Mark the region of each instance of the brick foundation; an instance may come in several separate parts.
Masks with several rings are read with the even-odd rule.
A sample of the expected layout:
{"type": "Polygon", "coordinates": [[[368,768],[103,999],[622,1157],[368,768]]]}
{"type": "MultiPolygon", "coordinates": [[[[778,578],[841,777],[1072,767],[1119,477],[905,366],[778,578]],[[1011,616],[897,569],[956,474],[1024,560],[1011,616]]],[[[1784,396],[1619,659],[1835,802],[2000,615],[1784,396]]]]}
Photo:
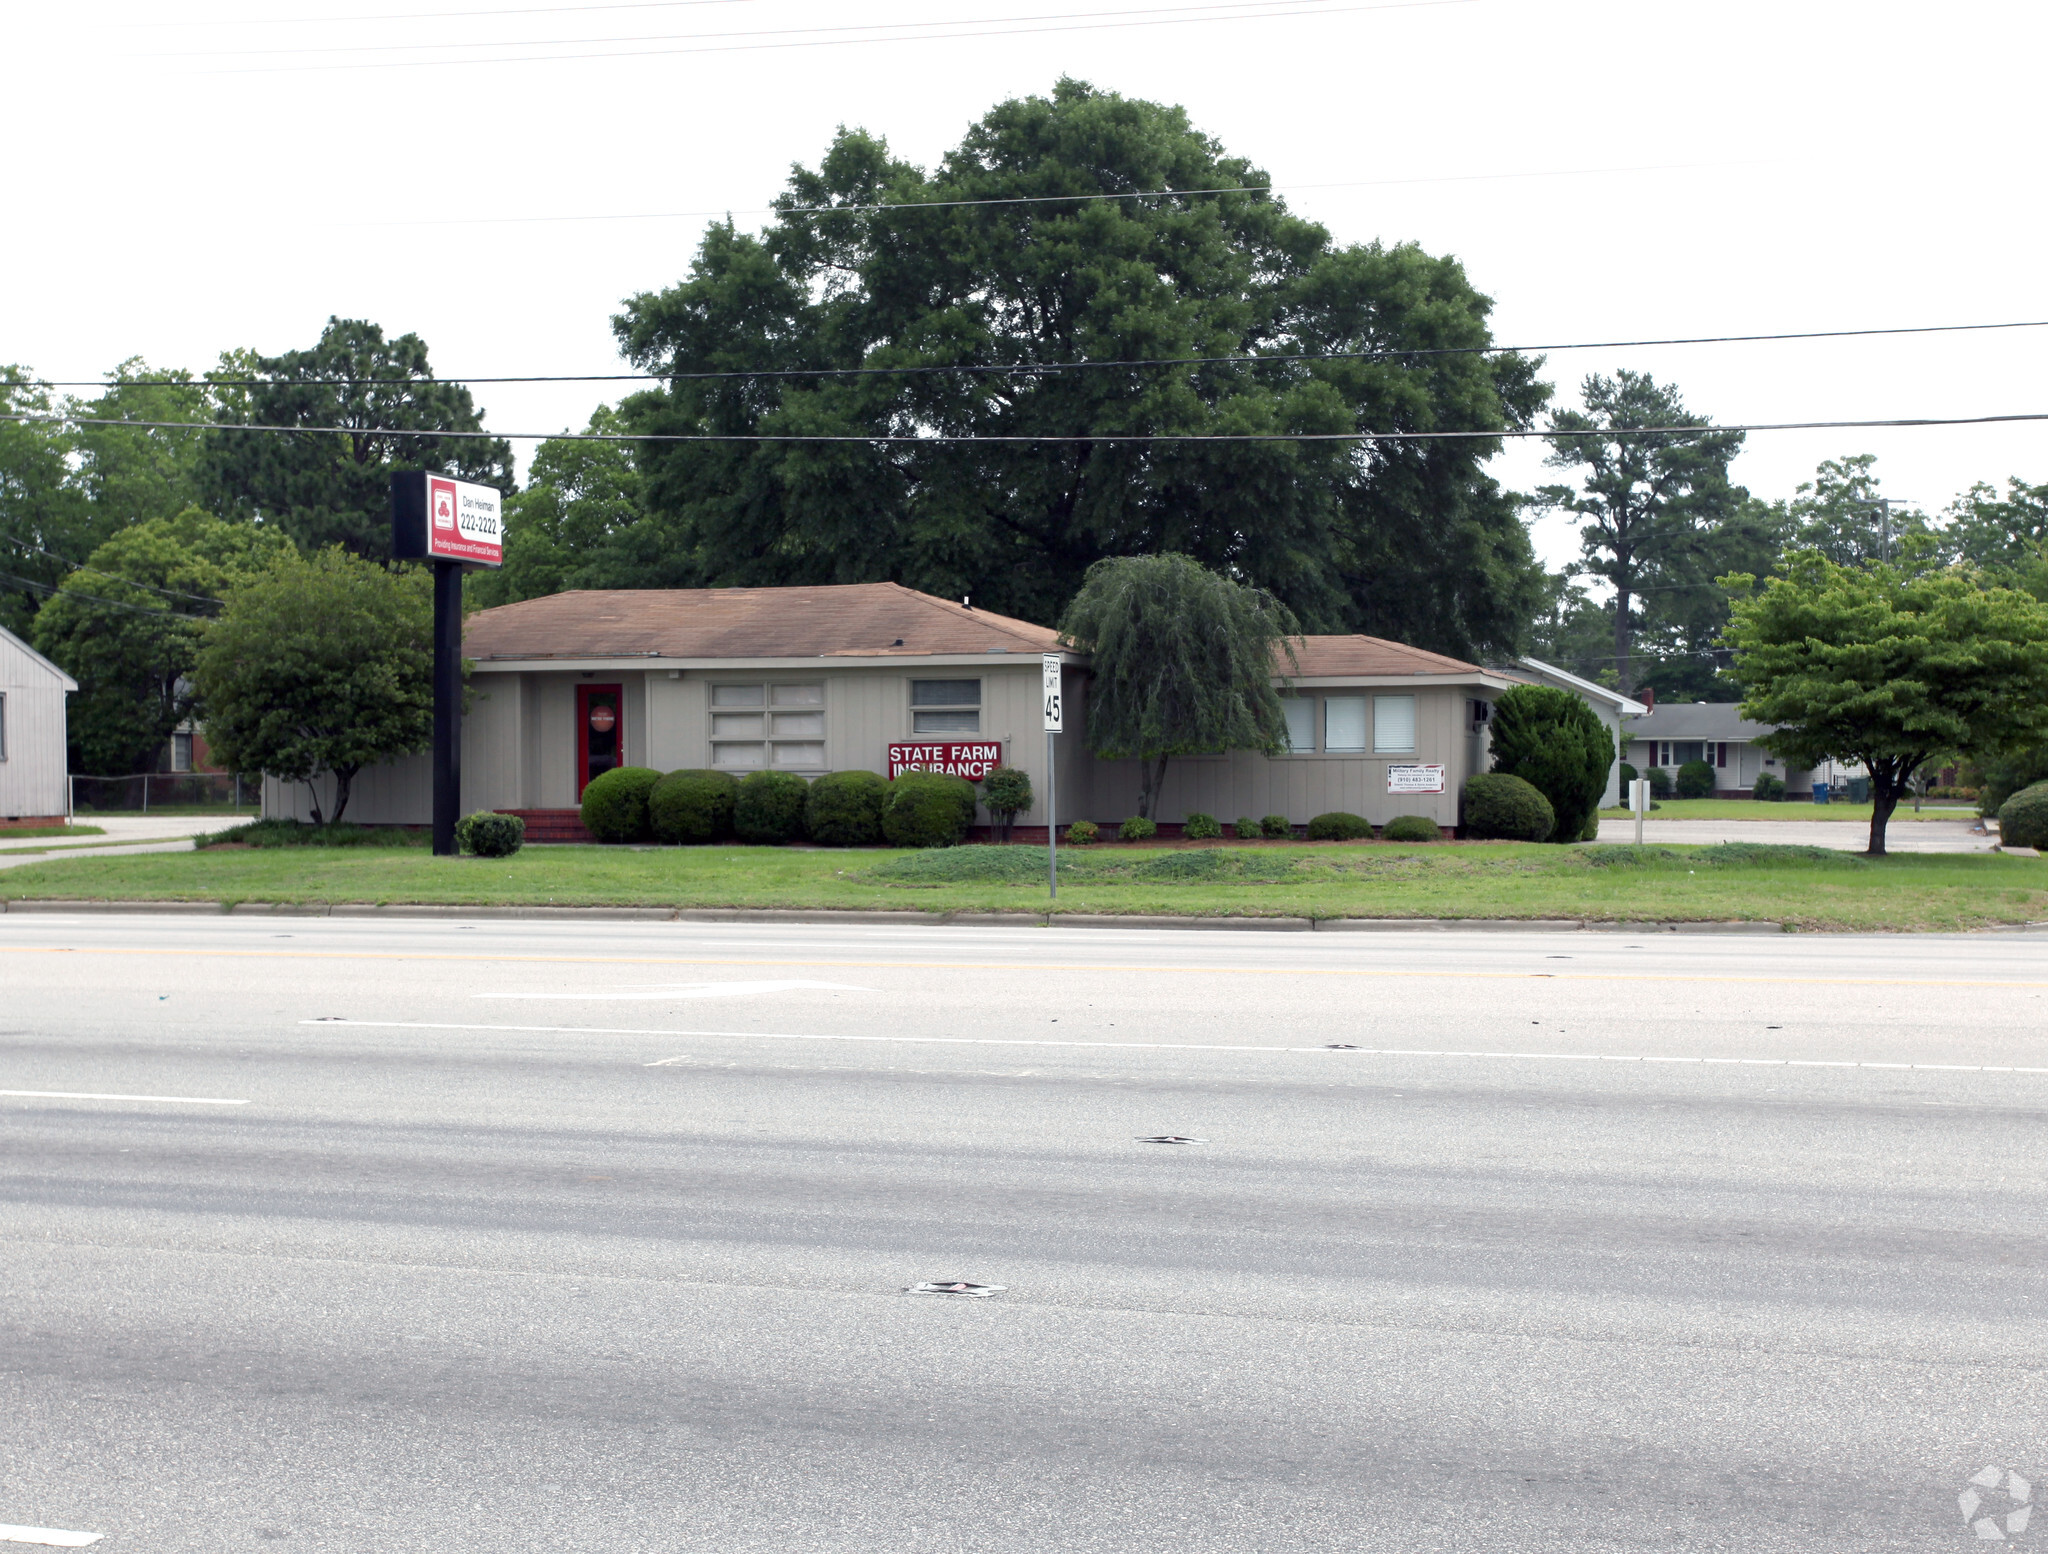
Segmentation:
{"type": "Polygon", "coordinates": [[[579,809],[509,809],[500,812],[519,816],[526,824],[524,841],[532,843],[592,843],[596,840],[582,825],[579,809]]]}
{"type": "Polygon", "coordinates": [[[17,829],[44,828],[67,825],[67,818],[61,814],[47,816],[25,816],[0,818],[0,831],[17,829]]]}

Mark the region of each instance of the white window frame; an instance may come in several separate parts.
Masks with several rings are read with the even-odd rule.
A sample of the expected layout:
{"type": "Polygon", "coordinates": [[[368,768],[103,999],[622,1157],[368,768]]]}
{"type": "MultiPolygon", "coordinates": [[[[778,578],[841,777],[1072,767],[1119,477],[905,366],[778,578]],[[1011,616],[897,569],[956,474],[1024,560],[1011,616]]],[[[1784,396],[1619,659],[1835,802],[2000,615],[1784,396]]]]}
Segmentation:
{"type": "Polygon", "coordinates": [[[821,681],[760,681],[722,680],[712,682],[708,690],[707,725],[711,768],[739,773],[768,770],[816,773],[828,770],[825,684],[821,681]],[[760,720],[758,732],[718,733],[719,717],[753,716],[760,720]],[[762,759],[752,764],[720,760],[721,754],[756,747],[762,759]],[[799,733],[781,728],[778,720],[786,722],[799,718],[816,718],[816,730],[799,733]],[[720,691],[758,692],[758,699],[748,702],[719,702],[720,691]],[[815,691],[815,701],[778,700],[778,692],[815,691]]]}
{"type": "Polygon", "coordinates": [[[1320,713],[1317,697],[1284,694],[1280,697],[1285,725],[1284,737],[1289,755],[1315,754],[1317,749],[1316,736],[1320,713]],[[1306,743],[1297,744],[1294,739],[1297,708],[1299,720],[1304,726],[1307,736],[1306,743]]]}
{"type": "Polygon", "coordinates": [[[983,736],[982,722],[986,701],[985,681],[979,676],[935,677],[915,678],[907,681],[910,726],[913,736],[932,740],[973,739],[983,736]],[[976,687],[974,701],[919,702],[918,686],[968,685],[976,687]],[[965,729],[927,729],[919,727],[919,715],[956,716],[971,712],[974,727],[965,729]]]}
{"type": "Polygon", "coordinates": [[[1374,754],[1412,755],[1416,753],[1419,732],[1418,723],[1418,697],[1413,693],[1401,693],[1392,695],[1374,695],[1371,717],[1372,750],[1374,754]],[[1405,745],[1382,743],[1381,707],[1396,703],[1406,703],[1408,711],[1408,739],[1405,745]]]}

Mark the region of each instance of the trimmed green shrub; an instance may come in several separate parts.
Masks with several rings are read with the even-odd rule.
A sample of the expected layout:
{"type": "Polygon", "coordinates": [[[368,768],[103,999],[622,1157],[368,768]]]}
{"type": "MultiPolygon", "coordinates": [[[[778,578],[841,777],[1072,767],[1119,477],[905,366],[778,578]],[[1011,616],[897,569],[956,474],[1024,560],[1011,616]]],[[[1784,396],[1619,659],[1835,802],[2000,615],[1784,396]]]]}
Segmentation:
{"type": "Polygon", "coordinates": [[[1241,817],[1235,822],[1234,829],[1236,837],[1241,840],[1252,840],[1261,838],[1265,834],[1260,821],[1247,817],[1241,817]]]}
{"type": "Polygon", "coordinates": [[[2005,800],[1998,813],[2001,845],[2039,849],[2048,848],[2048,780],[2022,789],[2005,800]]]}
{"type": "Polygon", "coordinates": [[[1150,818],[1133,816],[1126,819],[1119,827],[1118,834],[1120,840],[1126,842],[1135,842],[1153,839],[1157,833],[1157,826],[1150,818]]]}
{"type": "Polygon", "coordinates": [[[823,775],[809,785],[805,813],[807,830],[812,839],[828,847],[872,846],[882,841],[882,813],[888,790],[887,780],[870,770],[850,770],[823,775]]]}
{"type": "Polygon", "coordinates": [[[486,811],[481,811],[456,821],[455,834],[459,849],[481,858],[502,858],[517,852],[523,844],[525,821],[519,816],[486,811]]]}
{"type": "Polygon", "coordinates": [[[809,789],[808,781],[794,773],[764,770],[751,773],[737,784],[733,818],[734,832],[741,841],[760,844],[781,844],[804,837],[804,816],[809,789]]]}
{"type": "Polygon", "coordinates": [[[288,818],[252,821],[195,839],[195,847],[242,845],[257,849],[292,846],[340,847],[402,847],[431,845],[431,834],[428,829],[391,826],[364,826],[344,821],[316,825],[288,818]]]}
{"type": "Polygon", "coordinates": [[[1527,780],[1498,772],[1475,775],[1467,780],[1461,792],[1461,822],[1470,837],[1534,842],[1547,840],[1556,828],[1556,815],[1548,799],[1527,780]]]}
{"type": "Polygon", "coordinates": [[[1383,829],[1381,835],[1383,840],[1394,842],[1435,842],[1441,840],[1441,830],[1436,822],[1426,817],[1411,815],[1403,815],[1390,820],[1383,829]]]}
{"type": "Polygon", "coordinates": [[[1095,823],[1083,820],[1074,822],[1070,825],[1065,834],[1065,841],[1071,845],[1080,846],[1092,845],[1099,841],[1099,828],[1095,823]]]}
{"type": "Polygon", "coordinates": [[[1641,778],[1642,774],[1630,763],[1622,762],[1619,769],[1619,779],[1622,787],[1623,803],[1626,804],[1629,785],[1641,778]]]}
{"type": "Polygon", "coordinates": [[[1682,799],[1697,799],[1711,797],[1715,787],[1715,771],[1711,764],[1703,760],[1685,762],[1678,770],[1676,782],[1677,796],[1682,799]]]}
{"type": "Polygon", "coordinates": [[[1752,798],[1758,801],[1782,802],[1786,799],[1787,787],[1782,778],[1769,773],[1761,773],[1752,788],[1752,798]]]}
{"type": "Polygon", "coordinates": [[[981,786],[981,802],[995,821],[1002,841],[1008,843],[1016,814],[1032,808],[1034,795],[1028,774],[1018,767],[998,766],[988,773],[981,786]]]}
{"type": "Polygon", "coordinates": [[[581,804],[581,821],[586,830],[600,843],[627,843],[647,840],[651,837],[647,801],[650,792],[664,775],[649,768],[625,766],[600,774],[586,785],[581,804]]]}
{"type": "Polygon", "coordinates": [[[963,777],[934,772],[909,770],[888,784],[882,812],[883,835],[891,846],[922,848],[954,846],[966,838],[973,821],[977,799],[973,784],[963,777]]]}
{"type": "Polygon", "coordinates": [[[1548,841],[1567,844],[1597,834],[1598,809],[1616,760],[1615,739],[1584,699],[1571,692],[1549,686],[1515,685],[1495,700],[1489,722],[1493,773],[1518,776],[1538,789],[1550,804],[1555,819],[1548,841]]]}
{"type": "Polygon", "coordinates": [[[1201,812],[1192,812],[1183,821],[1183,833],[1186,838],[1194,840],[1216,839],[1222,837],[1222,825],[1214,816],[1201,812]]]}
{"type": "Polygon", "coordinates": [[[1354,840],[1370,838],[1373,834],[1371,824],[1360,816],[1347,812],[1328,812],[1312,817],[1307,827],[1307,837],[1311,840],[1354,840]]]}
{"type": "Polygon", "coordinates": [[[666,774],[650,791],[647,801],[651,833],[657,841],[672,844],[693,844],[724,840],[732,835],[738,781],[728,772],[705,769],[683,769],[666,774]]]}
{"type": "Polygon", "coordinates": [[[1655,799],[1667,799],[1674,796],[1670,774],[1662,768],[1651,768],[1644,774],[1650,786],[1651,795],[1655,799]]]}
{"type": "Polygon", "coordinates": [[[1292,837],[1292,827],[1286,816],[1277,814],[1269,814],[1260,820],[1260,829],[1267,838],[1286,839],[1292,837]]]}

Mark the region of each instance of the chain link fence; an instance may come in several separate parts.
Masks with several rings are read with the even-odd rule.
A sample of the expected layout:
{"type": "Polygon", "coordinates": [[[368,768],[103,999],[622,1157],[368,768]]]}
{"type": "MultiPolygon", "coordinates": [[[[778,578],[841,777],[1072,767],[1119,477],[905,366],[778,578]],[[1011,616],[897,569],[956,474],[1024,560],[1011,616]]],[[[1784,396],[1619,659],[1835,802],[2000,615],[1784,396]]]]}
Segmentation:
{"type": "Polygon", "coordinates": [[[254,813],[260,802],[260,784],[231,773],[149,773],[115,777],[76,775],[70,777],[73,814],[223,814],[254,813]]]}

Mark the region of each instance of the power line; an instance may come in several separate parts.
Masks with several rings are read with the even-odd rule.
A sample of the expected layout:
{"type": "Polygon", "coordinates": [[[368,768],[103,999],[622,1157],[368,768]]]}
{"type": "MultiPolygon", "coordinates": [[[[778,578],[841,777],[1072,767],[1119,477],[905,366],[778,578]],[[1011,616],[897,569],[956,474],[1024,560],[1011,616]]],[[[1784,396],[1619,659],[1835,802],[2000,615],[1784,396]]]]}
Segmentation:
{"type": "Polygon", "coordinates": [[[1212,365],[1263,365],[1623,349],[1970,332],[2048,327],[2048,320],[1917,326],[1472,347],[1386,348],[1364,351],[1170,357],[1005,364],[947,364],[888,367],[752,369],[707,372],[583,374],[410,378],[213,378],[93,380],[22,379],[21,386],[57,388],[110,388],[130,386],[252,387],[285,386],[373,387],[441,384],[494,385],[548,383],[660,382],[848,378],[956,373],[974,375],[1041,375],[1069,371],[1212,365]]]}
{"type": "Polygon", "coordinates": [[[219,606],[224,602],[211,596],[200,596],[162,587],[72,561],[68,558],[10,535],[0,535],[0,539],[19,548],[58,562],[72,570],[115,579],[129,585],[166,596],[219,606]]]}
{"type": "Polygon", "coordinates": [[[26,423],[103,424],[162,429],[188,429],[292,435],[386,436],[457,440],[739,444],[1005,445],[1369,443],[1511,439],[1588,440],[1643,436],[1698,436],[1756,432],[1909,428],[2045,422],[2048,412],[1938,418],[1926,417],[1613,428],[1568,432],[1539,428],[1428,431],[1293,433],[894,434],[653,433],[523,433],[192,422],[133,421],[59,415],[0,414],[0,420],[26,423]]]}
{"type": "Polygon", "coordinates": [[[603,4],[543,6],[501,9],[396,13],[316,17],[258,16],[223,22],[186,18],[130,24],[138,29],[175,27],[196,28],[228,26],[361,24],[366,22],[434,20],[545,14],[580,14],[588,12],[676,8],[712,4],[751,3],[751,0],[615,0],[603,4]]]}
{"type": "Polygon", "coordinates": [[[984,26],[974,30],[881,36],[824,38],[657,49],[637,49],[571,53],[482,56],[467,59],[371,61],[330,64],[295,64],[224,68],[199,72],[212,75],[450,67],[656,57],[709,53],[985,38],[1092,30],[1111,30],[1238,20],[1265,20],[1324,15],[1475,4],[1481,0],[1394,0],[1390,3],[1346,5],[1315,5],[1308,9],[1280,10],[1227,16],[1185,15],[1151,20],[1063,23],[1049,26],[984,26]]]}
{"type": "Polygon", "coordinates": [[[203,623],[207,623],[207,618],[161,608],[134,605],[87,594],[75,589],[66,590],[59,586],[0,570],[0,578],[54,596],[62,592],[69,596],[127,612],[203,623]]]}

